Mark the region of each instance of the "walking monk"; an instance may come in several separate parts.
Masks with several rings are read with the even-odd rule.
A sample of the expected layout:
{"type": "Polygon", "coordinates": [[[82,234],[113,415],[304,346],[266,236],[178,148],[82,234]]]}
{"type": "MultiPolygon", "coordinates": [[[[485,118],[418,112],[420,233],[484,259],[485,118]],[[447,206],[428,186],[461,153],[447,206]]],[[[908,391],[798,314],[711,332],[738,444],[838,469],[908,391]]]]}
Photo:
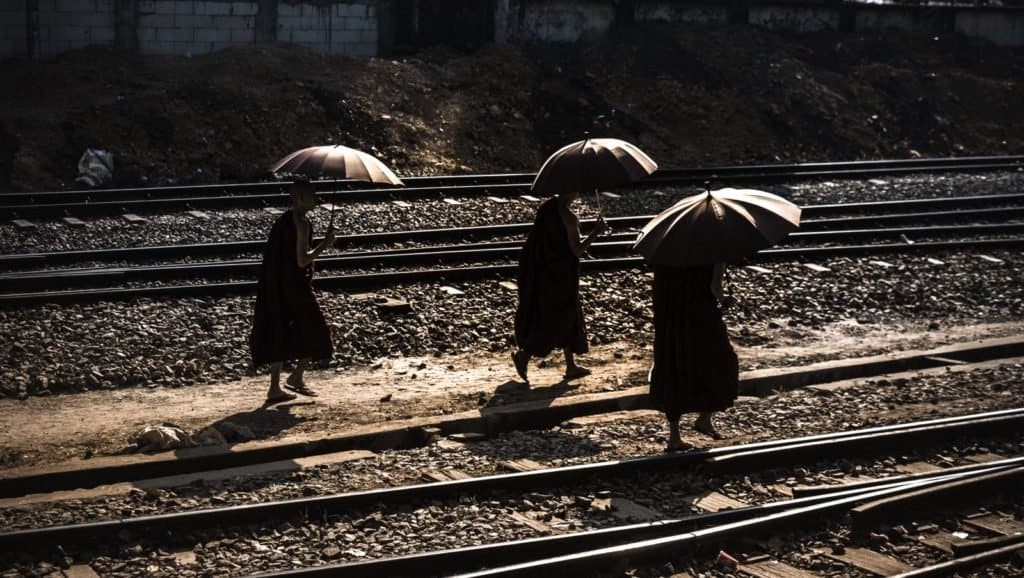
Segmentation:
{"type": "Polygon", "coordinates": [[[259,279],[250,342],[253,367],[271,364],[271,381],[266,404],[294,400],[296,396],[281,389],[280,376],[283,361],[295,359],[299,360],[292,374],[288,377],[285,388],[300,394],[314,397],[318,395],[304,383],[304,372],[312,359],[329,359],[333,353],[333,344],[329,328],[315,296],[312,285],[314,259],[335,242],[334,225],[329,227],[322,242],[314,246],[312,228],[306,215],[315,205],[314,188],[310,182],[299,180],[290,186],[291,208],[279,217],[273,226],[264,253],[259,279]]]}
{"type": "Polygon", "coordinates": [[[584,319],[579,299],[580,258],[588,249],[596,237],[608,228],[603,218],[599,218],[594,228],[586,238],[581,238],[579,220],[569,207],[578,197],[578,192],[556,196],[546,201],[539,207],[535,221],[520,255],[517,281],[519,298],[514,324],[518,349],[512,355],[514,365],[519,376],[528,383],[528,363],[531,356],[545,357],[556,347],[562,349],[565,357],[566,369],[564,377],[566,381],[589,375],[589,370],[576,364],[573,355],[585,353],[589,350],[584,319]]]}
{"type": "Polygon", "coordinates": [[[717,301],[722,295],[721,280],[724,264],[682,268],[656,265],[653,282],[653,299],[655,334],[654,345],[654,362],[650,377],[650,396],[654,406],[665,413],[669,423],[670,434],[667,449],[671,451],[685,448],[678,428],[682,413],[700,412],[693,429],[717,439],[721,438],[711,420],[713,412],[730,408],[738,394],[738,360],[729,340],[717,301]]]}

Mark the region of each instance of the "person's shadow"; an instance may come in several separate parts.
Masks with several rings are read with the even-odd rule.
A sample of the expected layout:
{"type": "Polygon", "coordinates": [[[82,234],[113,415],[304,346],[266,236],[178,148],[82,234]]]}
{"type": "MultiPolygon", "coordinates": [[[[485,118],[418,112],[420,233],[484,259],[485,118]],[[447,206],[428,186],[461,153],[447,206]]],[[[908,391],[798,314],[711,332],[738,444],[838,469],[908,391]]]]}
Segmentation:
{"type": "Polygon", "coordinates": [[[528,384],[524,382],[513,380],[509,380],[498,385],[491,396],[482,404],[482,408],[493,408],[518,403],[538,401],[547,401],[549,404],[559,397],[580,387],[577,383],[567,381],[563,379],[557,382],[546,385],[528,384]]]}

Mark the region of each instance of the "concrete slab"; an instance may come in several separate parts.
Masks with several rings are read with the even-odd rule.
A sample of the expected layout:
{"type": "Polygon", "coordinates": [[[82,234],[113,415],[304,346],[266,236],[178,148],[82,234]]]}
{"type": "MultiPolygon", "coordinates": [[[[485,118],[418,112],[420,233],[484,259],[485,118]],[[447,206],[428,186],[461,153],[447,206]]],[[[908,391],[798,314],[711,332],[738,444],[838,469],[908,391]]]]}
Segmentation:
{"type": "Polygon", "coordinates": [[[636,522],[647,522],[659,520],[666,517],[659,512],[636,503],[624,498],[614,497],[610,498],[599,498],[590,503],[592,508],[610,513],[615,517],[623,521],[636,522]]]}
{"type": "Polygon", "coordinates": [[[520,198],[529,202],[540,202],[540,198],[530,195],[520,195],[520,198]]]}
{"type": "Polygon", "coordinates": [[[23,219],[13,219],[12,221],[15,226],[19,229],[25,230],[29,230],[37,228],[36,224],[30,221],[23,219]]]}
{"type": "Polygon", "coordinates": [[[758,578],[818,578],[819,575],[811,573],[776,560],[767,560],[749,564],[742,564],[736,569],[739,573],[758,578]]]}
{"type": "Polygon", "coordinates": [[[405,201],[399,200],[395,200],[394,199],[393,204],[399,207],[406,208],[411,208],[413,205],[405,201]]]}
{"type": "Polygon", "coordinates": [[[265,207],[264,210],[267,213],[273,216],[279,216],[286,212],[282,209],[274,207],[265,207]]]}
{"type": "Polygon", "coordinates": [[[503,461],[500,466],[509,471],[522,472],[539,470],[544,468],[545,466],[535,461],[525,458],[514,460],[503,461]]]}
{"type": "Polygon", "coordinates": [[[0,508],[15,507],[39,503],[124,494],[128,493],[131,489],[170,488],[187,485],[199,480],[213,481],[267,474],[278,474],[325,465],[332,465],[374,457],[376,453],[364,450],[352,450],[298,458],[290,460],[282,460],[261,464],[162,477],[122,483],[105,485],[94,488],[63,491],[50,493],[30,494],[23,497],[0,499],[0,508]]]}
{"type": "Polygon", "coordinates": [[[463,204],[462,202],[452,198],[445,198],[441,200],[446,204],[453,205],[459,205],[463,204]]]}
{"type": "Polygon", "coordinates": [[[122,215],[122,218],[131,224],[140,224],[148,222],[148,219],[132,213],[126,213],[122,215]]]}
{"type": "Polygon", "coordinates": [[[760,273],[765,274],[772,273],[771,269],[761,266],[749,265],[744,268],[760,273]]]}
{"type": "Polygon", "coordinates": [[[991,514],[983,517],[965,519],[963,523],[976,528],[1007,536],[1019,533],[1024,533],[1024,520],[1018,520],[1010,515],[991,514]]]}
{"type": "Polygon", "coordinates": [[[73,565],[63,571],[63,575],[67,578],[99,578],[99,576],[89,565],[73,565]]]}
{"type": "Polygon", "coordinates": [[[935,265],[939,265],[942,266],[947,264],[945,262],[938,259],[932,258],[927,258],[926,261],[931,264],[935,265]]]}
{"type": "Polygon", "coordinates": [[[969,462],[978,463],[986,463],[1006,459],[1006,457],[995,453],[982,453],[980,454],[974,454],[969,456],[965,456],[964,459],[969,462]]]}
{"type": "Polygon", "coordinates": [[[891,576],[912,570],[913,567],[895,558],[864,548],[847,548],[843,554],[827,553],[828,557],[845,563],[867,572],[880,576],[891,576]]]}
{"type": "Polygon", "coordinates": [[[495,203],[502,204],[508,203],[509,199],[501,197],[493,196],[487,196],[486,198],[491,201],[495,203]]]}
{"type": "Polygon", "coordinates": [[[545,535],[550,535],[558,533],[555,529],[541,521],[526,515],[519,512],[511,512],[510,517],[521,524],[534,530],[540,534],[545,535]]]}
{"type": "Polygon", "coordinates": [[[804,266],[809,269],[816,272],[831,272],[830,268],[811,263],[805,263],[804,266]]]}
{"type": "Polygon", "coordinates": [[[900,472],[907,474],[928,473],[940,470],[942,468],[927,462],[919,461],[898,465],[895,469],[900,472]]]}
{"type": "Polygon", "coordinates": [[[710,491],[695,496],[691,500],[693,505],[703,510],[710,512],[716,512],[728,509],[740,509],[748,506],[749,504],[736,500],[718,492],[710,491]]]}
{"type": "Polygon", "coordinates": [[[994,257],[988,255],[980,254],[979,257],[984,260],[993,263],[1000,264],[1004,263],[1004,260],[994,257]]]}
{"type": "Polygon", "coordinates": [[[62,219],[67,225],[75,227],[85,227],[87,223],[75,217],[63,217],[62,219]]]}
{"type": "Polygon", "coordinates": [[[202,211],[196,210],[191,210],[186,213],[196,218],[203,220],[208,220],[211,216],[207,213],[202,211]]]}

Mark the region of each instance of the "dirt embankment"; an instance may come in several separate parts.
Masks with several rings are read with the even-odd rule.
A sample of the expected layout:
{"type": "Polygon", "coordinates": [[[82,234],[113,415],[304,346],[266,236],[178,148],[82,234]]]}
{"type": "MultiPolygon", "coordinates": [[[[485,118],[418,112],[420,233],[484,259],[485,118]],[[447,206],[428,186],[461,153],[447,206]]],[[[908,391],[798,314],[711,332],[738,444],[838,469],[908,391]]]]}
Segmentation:
{"type": "Polygon", "coordinates": [[[267,165],[294,149],[313,144],[343,143],[378,155],[402,174],[415,174],[534,170],[556,147],[589,134],[636,141],[665,167],[720,163],[1013,153],[1024,152],[1024,52],[951,36],[936,37],[903,33],[780,35],[751,27],[640,26],[570,46],[487,46],[470,55],[437,48],[400,60],[324,56],[293,46],[240,46],[196,58],[140,57],[94,46],[47,62],[7,61],[0,96],[0,188],[36,190],[73,187],[77,159],[89,145],[114,152],[116,186],[249,180],[265,177],[267,165]]]}

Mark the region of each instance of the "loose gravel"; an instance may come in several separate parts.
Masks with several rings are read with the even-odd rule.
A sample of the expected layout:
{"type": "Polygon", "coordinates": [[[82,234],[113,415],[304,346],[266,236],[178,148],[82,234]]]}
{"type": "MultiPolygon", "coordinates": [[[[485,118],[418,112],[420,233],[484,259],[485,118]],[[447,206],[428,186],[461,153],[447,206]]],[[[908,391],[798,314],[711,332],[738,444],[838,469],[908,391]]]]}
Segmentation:
{"type": "MultiPolygon", "coordinates": [[[[144,215],[149,221],[140,225],[131,225],[121,217],[85,218],[86,227],[72,227],[60,220],[36,220],[37,229],[25,231],[8,222],[0,225],[0,253],[19,253],[250,240],[263,240],[277,216],[264,209],[204,210],[210,218],[200,219],[184,213],[144,215]]],[[[505,202],[496,202],[484,197],[462,197],[454,199],[461,204],[454,205],[430,199],[410,199],[404,207],[388,201],[348,203],[334,215],[340,235],[390,231],[532,222],[537,203],[512,196],[505,202]]],[[[903,199],[1001,194],[1020,192],[1024,183],[1024,171],[985,174],[917,175],[858,181],[822,181],[769,186],[764,188],[802,205],[876,201],[903,199]]],[[[603,198],[600,203],[608,217],[655,214],[683,196],[700,192],[698,188],[669,186],[634,191],[622,190],[619,198],[603,198]]],[[[583,196],[578,212],[585,218],[596,215],[597,203],[592,196],[583,196]]],[[[327,209],[318,209],[311,214],[315,231],[323,231],[329,216],[327,209]]]]}

